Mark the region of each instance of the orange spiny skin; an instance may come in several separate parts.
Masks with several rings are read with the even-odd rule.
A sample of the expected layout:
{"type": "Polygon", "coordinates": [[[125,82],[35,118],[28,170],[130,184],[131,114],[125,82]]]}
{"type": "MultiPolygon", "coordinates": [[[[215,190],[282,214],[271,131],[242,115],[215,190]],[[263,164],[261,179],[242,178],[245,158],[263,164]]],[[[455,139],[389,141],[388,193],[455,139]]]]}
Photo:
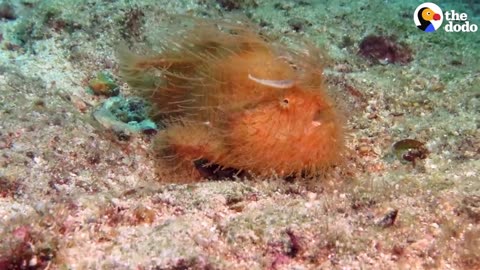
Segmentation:
{"type": "Polygon", "coordinates": [[[321,173],[339,161],[343,150],[343,131],[341,118],[324,91],[322,76],[321,58],[315,49],[307,48],[303,53],[282,48],[271,44],[240,25],[222,24],[223,30],[208,22],[199,24],[183,40],[167,43],[159,55],[146,57],[134,55],[124,50],[119,52],[122,77],[134,88],[153,103],[155,115],[167,123],[167,128],[158,135],[156,151],[165,156],[170,156],[178,163],[193,165],[193,160],[204,159],[221,166],[247,171],[260,175],[278,174],[283,176],[302,173],[313,174],[321,173]]]}

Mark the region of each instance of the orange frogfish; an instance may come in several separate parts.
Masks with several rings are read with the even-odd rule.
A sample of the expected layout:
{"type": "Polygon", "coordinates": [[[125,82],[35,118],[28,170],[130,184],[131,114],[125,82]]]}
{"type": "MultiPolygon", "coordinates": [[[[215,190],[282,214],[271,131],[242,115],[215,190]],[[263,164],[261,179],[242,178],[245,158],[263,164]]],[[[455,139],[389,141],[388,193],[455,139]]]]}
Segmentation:
{"type": "Polygon", "coordinates": [[[190,168],[196,179],[203,175],[196,165],[201,163],[203,167],[214,166],[219,170],[229,168],[259,176],[269,176],[316,175],[324,172],[340,161],[344,147],[344,134],[342,117],[327,94],[323,82],[322,53],[311,45],[301,49],[291,49],[274,43],[256,32],[254,28],[246,24],[212,22],[199,20],[191,30],[162,44],[162,51],[155,55],[136,55],[123,48],[118,51],[121,76],[136,93],[153,103],[152,117],[163,122],[166,128],[158,133],[152,150],[162,158],[159,162],[173,162],[177,168],[190,168]]]}

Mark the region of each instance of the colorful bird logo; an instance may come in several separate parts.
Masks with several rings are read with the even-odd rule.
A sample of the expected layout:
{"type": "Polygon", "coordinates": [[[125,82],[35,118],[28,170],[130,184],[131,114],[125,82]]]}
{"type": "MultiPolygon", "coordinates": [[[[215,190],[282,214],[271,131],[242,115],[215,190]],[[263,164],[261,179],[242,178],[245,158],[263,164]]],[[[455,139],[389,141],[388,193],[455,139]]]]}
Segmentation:
{"type": "Polygon", "coordinates": [[[419,5],[415,11],[414,15],[414,19],[416,26],[420,29],[425,32],[433,32],[437,30],[441,25],[443,21],[442,11],[436,4],[432,3],[425,3],[420,5],[419,5]]]}

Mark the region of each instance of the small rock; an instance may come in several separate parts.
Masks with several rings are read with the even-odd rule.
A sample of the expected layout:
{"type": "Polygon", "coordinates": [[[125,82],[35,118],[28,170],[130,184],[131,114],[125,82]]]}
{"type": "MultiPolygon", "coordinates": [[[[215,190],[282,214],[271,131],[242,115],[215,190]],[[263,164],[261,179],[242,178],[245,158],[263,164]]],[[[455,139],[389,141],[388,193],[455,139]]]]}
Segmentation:
{"type": "Polygon", "coordinates": [[[471,196],[467,196],[462,200],[460,209],[462,213],[463,212],[466,213],[469,218],[476,222],[480,222],[480,195],[469,195],[471,196]]]}
{"type": "Polygon", "coordinates": [[[0,4],[0,19],[11,20],[15,20],[17,17],[15,13],[14,8],[11,4],[7,3],[4,3],[0,4]]]}
{"type": "Polygon", "coordinates": [[[392,209],[385,214],[383,218],[378,221],[377,220],[377,225],[385,228],[394,225],[395,222],[398,214],[398,209],[392,209]]]}
{"type": "Polygon", "coordinates": [[[383,36],[369,35],[362,40],[359,46],[359,54],[366,58],[370,59],[377,63],[384,64],[394,63],[405,64],[410,63],[413,59],[412,52],[410,48],[405,45],[396,42],[395,38],[383,36]]]}
{"type": "Polygon", "coordinates": [[[99,72],[101,73],[98,73],[96,78],[90,80],[89,85],[88,85],[90,90],[92,90],[94,94],[98,95],[111,96],[117,96],[119,93],[119,87],[114,81],[113,77],[109,74],[104,72],[99,72]]]}
{"type": "Polygon", "coordinates": [[[301,18],[293,18],[289,20],[288,19],[288,23],[292,29],[293,30],[296,32],[300,32],[304,30],[306,26],[310,26],[312,25],[308,20],[301,18]]]}
{"type": "Polygon", "coordinates": [[[413,139],[405,139],[397,142],[393,145],[394,153],[400,161],[405,162],[411,162],[415,166],[417,159],[425,159],[429,152],[424,143],[413,139]]]}
{"type": "Polygon", "coordinates": [[[241,9],[251,7],[257,7],[258,5],[255,0],[216,0],[216,1],[224,10],[229,11],[241,9]]]}

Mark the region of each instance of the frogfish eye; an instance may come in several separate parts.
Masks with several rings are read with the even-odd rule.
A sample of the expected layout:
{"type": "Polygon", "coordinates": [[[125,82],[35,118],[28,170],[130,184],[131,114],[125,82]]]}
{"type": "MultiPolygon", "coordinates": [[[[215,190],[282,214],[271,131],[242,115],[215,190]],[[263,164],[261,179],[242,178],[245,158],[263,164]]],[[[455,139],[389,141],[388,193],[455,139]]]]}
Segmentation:
{"type": "Polygon", "coordinates": [[[280,102],[280,106],[285,109],[288,108],[290,101],[288,98],[283,98],[280,102]]]}

